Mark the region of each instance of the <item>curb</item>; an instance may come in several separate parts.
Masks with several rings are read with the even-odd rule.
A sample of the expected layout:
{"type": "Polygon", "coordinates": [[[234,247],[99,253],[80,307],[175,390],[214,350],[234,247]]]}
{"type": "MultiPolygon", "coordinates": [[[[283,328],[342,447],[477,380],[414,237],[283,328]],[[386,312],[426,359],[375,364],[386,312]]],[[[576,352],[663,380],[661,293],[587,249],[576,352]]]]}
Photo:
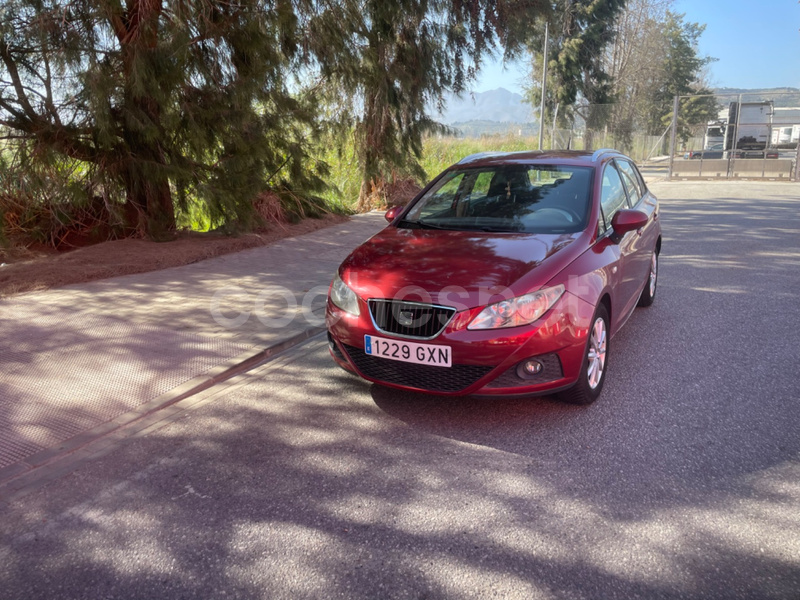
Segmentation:
{"type": "MultiPolygon", "coordinates": [[[[70,455],[78,453],[88,445],[118,432],[122,428],[151,417],[177,403],[248,371],[325,332],[326,327],[313,327],[255,353],[246,352],[210,370],[205,374],[193,378],[163,394],[114,419],[66,440],[55,447],[42,450],[18,462],[0,469],[0,499],[35,484],[41,478],[43,484],[73,470],[74,466],[57,467],[44,474],[52,465],[70,455]]],[[[179,408],[173,408],[171,412],[179,412],[179,408]]]]}

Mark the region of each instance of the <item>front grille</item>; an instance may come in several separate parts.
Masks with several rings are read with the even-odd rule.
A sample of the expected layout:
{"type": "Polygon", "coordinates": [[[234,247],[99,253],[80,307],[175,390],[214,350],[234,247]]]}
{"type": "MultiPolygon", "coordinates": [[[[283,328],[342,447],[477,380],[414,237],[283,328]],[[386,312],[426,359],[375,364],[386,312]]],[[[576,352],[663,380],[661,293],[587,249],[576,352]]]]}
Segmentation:
{"type": "Polygon", "coordinates": [[[366,354],[362,349],[345,344],[345,349],[355,365],[365,376],[384,382],[435,392],[455,392],[460,391],[468,387],[490,372],[494,367],[455,364],[451,367],[440,367],[395,361],[366,354]]]}
{"type": "Polygon", "coordinates": [[[435,337],[442,331],[456,312],[455,308],[411,302],[377,299],[370,299],[368,303],[371,314],[378,329],[384,332],[411,338],[428,339],[435,337]]]}

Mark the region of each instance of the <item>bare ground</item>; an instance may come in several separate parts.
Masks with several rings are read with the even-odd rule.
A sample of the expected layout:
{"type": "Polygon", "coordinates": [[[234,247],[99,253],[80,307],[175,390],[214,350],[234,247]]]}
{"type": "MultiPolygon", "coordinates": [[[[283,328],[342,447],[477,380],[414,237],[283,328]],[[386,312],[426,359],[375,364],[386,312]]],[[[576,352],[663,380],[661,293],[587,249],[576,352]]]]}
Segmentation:
{"type": "Polygon", "coordinates": [[[146,272],[193,263],[206,259],[255,247],[268,245],[285,238],[301,235],[346,221],[347,217],[335,215],[328,215],[319,219],[306,219],[296,224],[275,225],[268,232],[243,235],[234,237],[211,233],[183,233],[174,241],[159,243],[141,239],[127,239],[105,242],[66,252],[41,249],[35,251],[0,249],[0,298],[27,292],[43,290],[117,276],[146,272]]]}

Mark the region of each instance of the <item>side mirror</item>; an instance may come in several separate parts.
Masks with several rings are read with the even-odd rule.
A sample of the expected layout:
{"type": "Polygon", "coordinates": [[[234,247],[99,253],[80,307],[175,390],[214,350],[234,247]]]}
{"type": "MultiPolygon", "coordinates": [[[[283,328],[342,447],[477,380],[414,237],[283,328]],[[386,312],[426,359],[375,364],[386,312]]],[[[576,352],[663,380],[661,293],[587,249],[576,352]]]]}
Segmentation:
{"type": "Polygon", "coordinates": [[[612,227],[616,238],[621,239],[626,233],[643,228],[648,223],[648,215],[638,210],[628,209],[617,211],[612,220],[612,227]]]}
{"type": "Polygon", "coordinates": [[[402,206],[394,206],[385,213],[385,217],[387,221],[391,223],[400,213],[404,207],[402,206]]]}

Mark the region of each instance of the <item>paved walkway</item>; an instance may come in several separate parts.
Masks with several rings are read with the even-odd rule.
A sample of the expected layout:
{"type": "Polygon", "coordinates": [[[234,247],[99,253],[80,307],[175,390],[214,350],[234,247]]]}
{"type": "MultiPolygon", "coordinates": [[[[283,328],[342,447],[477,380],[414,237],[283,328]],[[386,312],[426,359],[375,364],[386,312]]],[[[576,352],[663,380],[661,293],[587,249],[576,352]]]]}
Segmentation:
{"type": "Polygon", "coordinates": [[[284,347],[321,331],[325,295],[335,269],[351,250],[386,224],[381,213],[356,216],[349,222],[271,245],[179,267],[16,296],[0,303],[0,483],[25,473],[108,432],[257,363],[284,347]]]}

